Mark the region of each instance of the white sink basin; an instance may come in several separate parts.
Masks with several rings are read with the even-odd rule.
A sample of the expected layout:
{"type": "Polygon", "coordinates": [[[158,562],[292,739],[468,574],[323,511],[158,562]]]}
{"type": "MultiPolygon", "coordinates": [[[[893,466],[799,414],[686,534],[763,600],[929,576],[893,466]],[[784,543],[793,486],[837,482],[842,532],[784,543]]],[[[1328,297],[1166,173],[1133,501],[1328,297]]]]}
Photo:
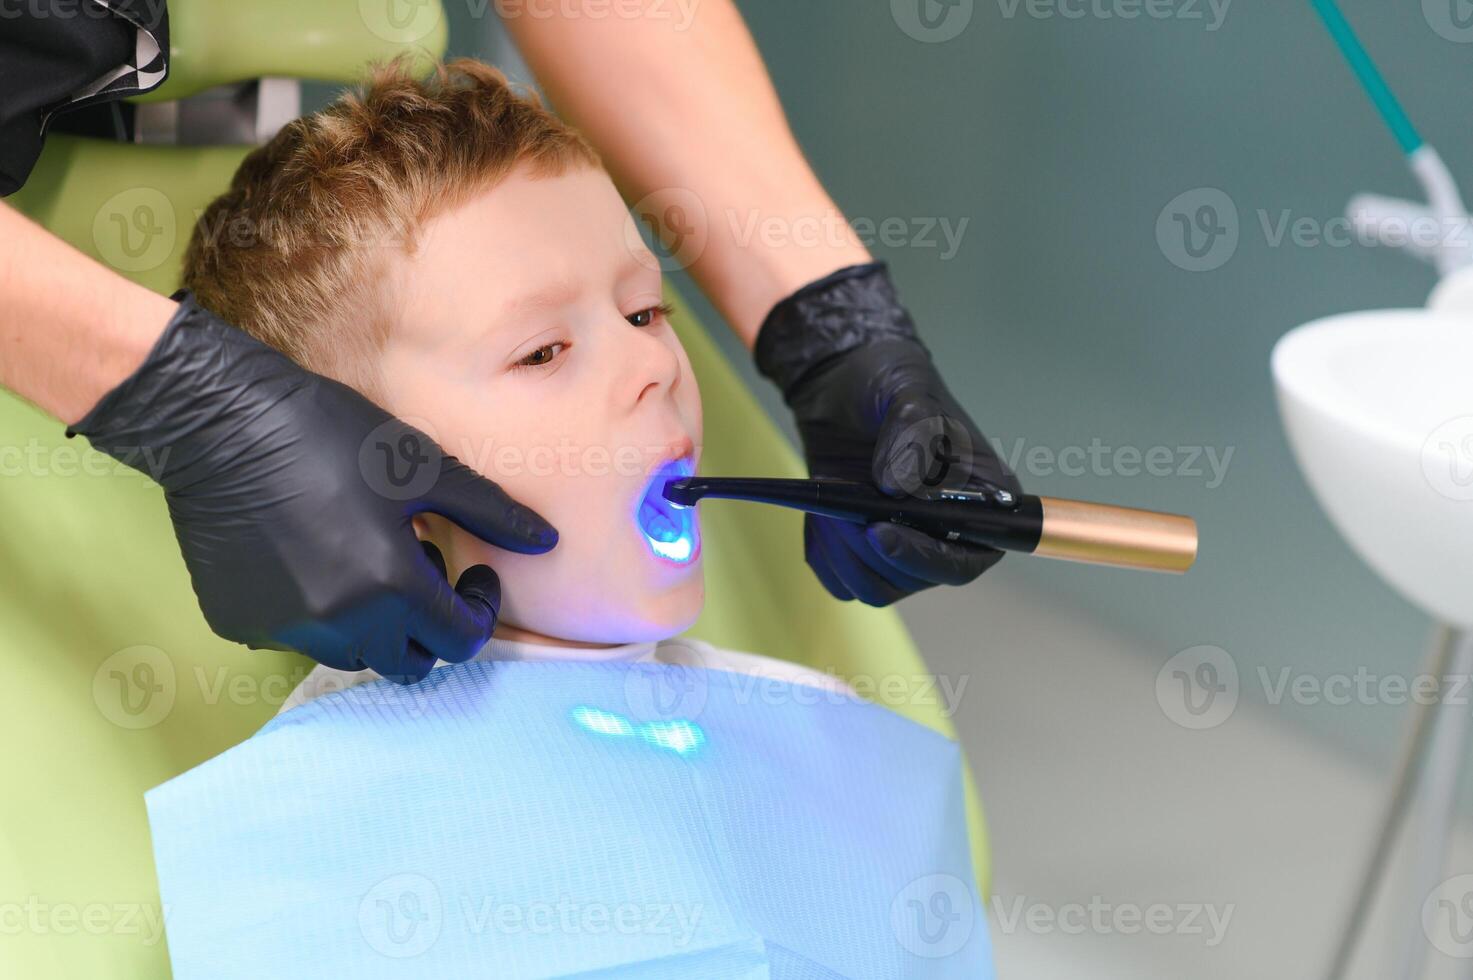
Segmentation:
{"type": "Polygon", "coordinates": [[[1473,630],[1473,315],[1413,309],[1360,312],[1317,320],[1291,331],[1274,347],[1272,363],[1280,412],[1298,463],[1323,508],[1356,552],[1401,594],[1443,622],[1473,630]]]}

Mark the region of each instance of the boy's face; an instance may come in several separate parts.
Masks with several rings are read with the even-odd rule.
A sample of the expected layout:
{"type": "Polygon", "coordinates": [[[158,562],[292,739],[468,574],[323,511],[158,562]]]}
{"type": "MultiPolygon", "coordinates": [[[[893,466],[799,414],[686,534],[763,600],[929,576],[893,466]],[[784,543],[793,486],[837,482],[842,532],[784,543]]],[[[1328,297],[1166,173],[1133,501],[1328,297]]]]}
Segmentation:
{"type": "Polygon", "coordinates": [[[533,179],[520,167],[503,181],[425,223],[414,255],[395,257],[388,275],[392,322],[381,365],[385,407],[435,437],[446,450],[546,518],[560,532],[557,547],[541,555],[522,555],[488,545],[435,514],[416,519],[416,529],[443,551],[453,580],[469,564],[486,563],[500,573],[503,590],[502,623],[537,637],[608,644],[665,638],[681,632],[697,619],[705,594],[695,510],[680,513],[688,535],[668,546],[642,531],[641,502],[663,476],[693,474],[702,437],[702,405],[688,359],[663,312],[659,267],[638,239],[629,213],[605,172],[581,167],[563,176],[533,179]]]}

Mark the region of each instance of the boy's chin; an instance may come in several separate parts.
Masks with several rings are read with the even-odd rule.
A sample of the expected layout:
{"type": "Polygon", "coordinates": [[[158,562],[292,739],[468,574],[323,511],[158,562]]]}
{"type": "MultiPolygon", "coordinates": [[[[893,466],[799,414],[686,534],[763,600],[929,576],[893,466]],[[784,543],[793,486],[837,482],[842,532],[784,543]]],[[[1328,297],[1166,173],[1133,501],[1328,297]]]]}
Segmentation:
{"type": "MultiPolygon", "coordinates": [[[[704,606],[704,583],[699,579],[680,588],[655,596],[637,598],[626,606],[608,610],[587,620],[573,621],[560,617],[555,621],[536,617],[523,617],[513,608],[505,608],[494,634],[496,638],[555,645],[572,644],[599,646],[615,646],[633,643],[656,642],[678,636],[688,630],[699,618],[704,606]]],[[[563,608],[577,608],[575,602],[563,608]]]]}
{"type": "Polygon", "coordinates": [[[619,645],[631,643],[657,642],[678,636],[687,631],[698,620],[704,604],[702,595],[695,600],[673,605],[662,603],[658,609],[649,609],[623,617],[610,617],[610,621],[604,624],[594,624],[586,631],[586,641],[619,645]]]}

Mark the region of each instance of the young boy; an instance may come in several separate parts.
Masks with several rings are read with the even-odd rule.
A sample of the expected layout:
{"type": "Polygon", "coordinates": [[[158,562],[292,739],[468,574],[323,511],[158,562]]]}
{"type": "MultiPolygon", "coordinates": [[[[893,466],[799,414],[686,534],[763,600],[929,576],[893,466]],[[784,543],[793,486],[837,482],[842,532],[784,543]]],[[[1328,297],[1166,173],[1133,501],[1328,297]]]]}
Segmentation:
{"type": "MultiPolygon", "coordinates": [[[[768,676],[849,692],[843,682],[790,664],[675,637],[695,621],[705,599],[696,511],[675,512],[658,495],[665,478],[695,473],[702,434],[701,400],[689,361],[666,317],[660,271],[591,145],[537,102],[512,91],[501,72],[478,62],[458,59],[421,81],[401,62],[376,70],[363,90],[290,125],[244,160],[229,189],[201,216],[186,257],[184,282],[202,304],[315,371],[344,382],[420,429],[558,528],[559,544],[545,555],[524,555],[492,547],[436,514],[415,518],[416,532],[442,554],[452,581],[471,564],[488,564],[502,576],[504,603],[492,640],[476,659],[648,660],[768,676]]],[[[281,708],[379,676],[318,667],[281,708]]]]}
{"type": "Polygon", "coordinates": [[[515,96],[495,69],[457,60],[423,83],[397,65],[378,71],[363,91],[292,125],[244,161],[229,190],[204,213],[187,253],[185,283],[205,306],[312,369],[347,383],[427,434],[558,528],[557,547],[533,557],[495,548],[437,515],[416,517],[415,529],[456,580],[468,566],[488,564],[505,583],[499,622],[477,660],[541,662],[447,665],[412,687],[386,683],[320,697],[378,676],[317,667],[254,737],[147,795],[162,898],[176,909],[168,937],[176,977],[355,976],[918,978],[969,980],[990,975],[990,943],[972,877],[959,746],[949,739],[860,699],[842,681],[786,663],[682,638],[705,601],[697,511],[673,511],[659,496],[665,478],[695,473],[702,439],[702,407],[689,360],[666,317],[659,267],[589,145],[532,100],[515,96]]]}

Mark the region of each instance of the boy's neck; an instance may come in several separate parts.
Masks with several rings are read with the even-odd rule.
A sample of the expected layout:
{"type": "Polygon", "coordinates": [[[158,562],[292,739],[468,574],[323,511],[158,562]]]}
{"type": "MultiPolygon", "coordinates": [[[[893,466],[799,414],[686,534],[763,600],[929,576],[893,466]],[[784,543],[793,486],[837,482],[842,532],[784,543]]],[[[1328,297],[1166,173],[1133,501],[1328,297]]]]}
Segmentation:
{"type": "Polygon", "coordinates": [[[494,639],[541,645],[586,649],[609,649],[624,644],[599,643],[552,637],[499,621],[493,632],[494,639]]]}

